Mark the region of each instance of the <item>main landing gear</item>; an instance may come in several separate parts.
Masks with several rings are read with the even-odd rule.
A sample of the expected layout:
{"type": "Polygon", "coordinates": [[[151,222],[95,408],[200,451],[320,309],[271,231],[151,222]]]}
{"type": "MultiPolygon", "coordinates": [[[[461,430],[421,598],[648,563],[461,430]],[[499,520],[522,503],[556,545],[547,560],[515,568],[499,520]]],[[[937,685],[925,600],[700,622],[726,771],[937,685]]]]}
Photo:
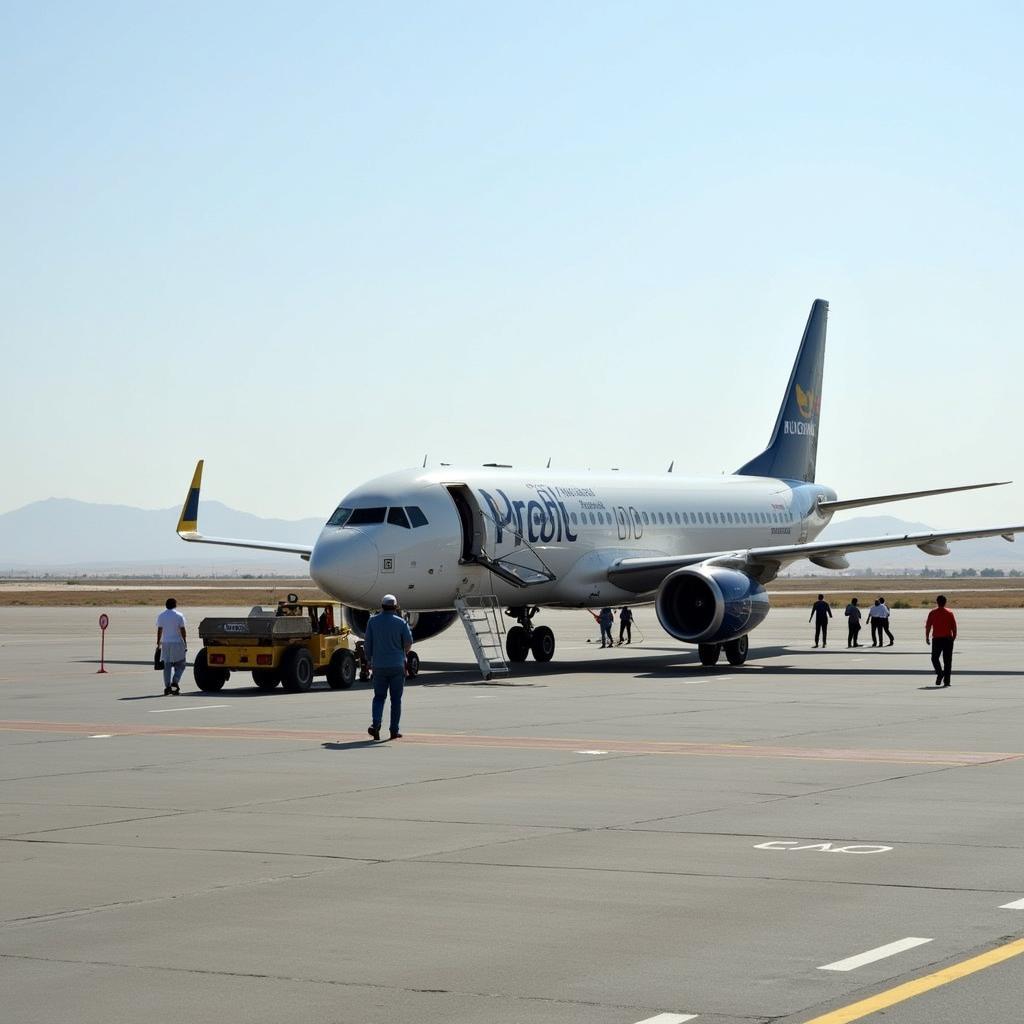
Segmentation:
{"type": "Polygon", "coordinates": [[[555,649],[555,637],[552,630],[545,626],[533,627],[532,620],[539,609],[536,605],[507,608],[506,614],[516,619],[518,624],[509,629],[506,636],[506,651],[509,662],[516,663],[524,662],[532,651],[536,662],[547,662],[552,659],[555,649]]]}
{"type": "Polygon", "coordinates": [[[735,640],[722,644],[698,644],[698,653],[702,666],[712,666],[718,663],[721,652],[725,652],[727,660],[730,665],[737,666],[744,664],[747,657],[749,642],[748,636],[744,635],[735,640]]]}

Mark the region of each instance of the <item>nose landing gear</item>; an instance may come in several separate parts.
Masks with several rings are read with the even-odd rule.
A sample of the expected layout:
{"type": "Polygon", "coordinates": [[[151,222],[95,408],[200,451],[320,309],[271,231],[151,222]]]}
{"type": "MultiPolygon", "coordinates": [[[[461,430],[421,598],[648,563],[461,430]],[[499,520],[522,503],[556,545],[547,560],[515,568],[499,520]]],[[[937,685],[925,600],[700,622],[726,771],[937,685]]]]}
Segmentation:
{"type": "Polygon", "coordinates": [[[523,663],[532,651],[535,660],[539,662],[547,662],[552,659],[555,649],[555,636],[552,630],[547,626],[533,627],[532,620],[539,609],[536,605],[507,608],[506,614],[516,619],[518,624],[509,629],[506,636],[506,653],[510,663],[523,663]]]}

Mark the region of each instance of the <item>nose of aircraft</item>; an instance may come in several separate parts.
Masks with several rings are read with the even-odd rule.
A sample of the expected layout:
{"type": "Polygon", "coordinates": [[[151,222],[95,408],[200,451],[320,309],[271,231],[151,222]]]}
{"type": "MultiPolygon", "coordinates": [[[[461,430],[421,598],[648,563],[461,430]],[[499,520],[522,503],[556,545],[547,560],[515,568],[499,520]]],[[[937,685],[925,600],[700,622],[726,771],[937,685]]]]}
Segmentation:
{"type": "Polygon", "coordinates": [[[345,603],[357,604],[372,592],[377,581],[379,566],[379,556],[377,548],[372,540],[359,530],[348,529],[329,529],[320,535],[311,553],[309,566],[311,578],[327,593],[345,603]]]}

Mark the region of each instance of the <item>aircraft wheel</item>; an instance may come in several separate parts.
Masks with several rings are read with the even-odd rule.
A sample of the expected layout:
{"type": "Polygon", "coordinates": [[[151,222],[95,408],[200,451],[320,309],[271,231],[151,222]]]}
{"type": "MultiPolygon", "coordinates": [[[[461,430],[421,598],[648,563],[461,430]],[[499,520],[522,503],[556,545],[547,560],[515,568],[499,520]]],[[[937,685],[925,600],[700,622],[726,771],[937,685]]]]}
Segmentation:
{"type": "Polygon", "coordinates": [[[698,653],[702,665],[707,666],[713,666],[717,664],[720,656],[722,644],[698,644],[698,653]]]}
{"type": "Polygon", "coordinates": [[[509,661],[515,663],[525,662],[530,650],[530,637],[525,628],[517,625],[509,628],[506,638],[506,652],[509,661]]]}
{"type": "Polygon", "coordinates": [[[406,656],[406,669],[408,678],[414,678],[418,675],[420,664],[420,660],[418,654],[411,649],[406,656]]]}
{"type": "Polygon", "coordinates": [[[530,647],[537,662],[547,662],[552,659],[555,649],[555,636],[552,630],[544,625],[533,630],[530,647]]]}
{"type": "Polygon", "coordinates": [[[343,649],[335,651],[326,669],[326,680],[331,689],[340,690],[350,689],[356,679],[357,669],[355,657],[350,650],[343,649]]]}
{"type": "Polygon", "coordinates": [[[730,665],[738,666],[744,664],[747,658],[749,642],[749,636],[745,635],[724,645],[725,654],[730,665]]]}
{"type": "Polygon", "coordinates": [[[196,656],[193,667],[194,680],[198,688],[204,692],[215,692],[221,690],[230,675],[229,670],[225,669],[213,668],[208,665],[206,648],[202,648],[196,656]]]}
{"type": "Polygon", "coordinates": [[[282,683],[285,689],[290,692],[299,692],[309,690],[313,680],[315,667],[310,652],[303,647],[293,647],[285,653],[282,663],[282,683]]]}
{"type": "Polygon", "coordinates": [[[275,669],[254,669],[252,672],[253,681],[258,688],[265,691],[269,691],[276,688],[280,680],[279,672],[275,669]]]}

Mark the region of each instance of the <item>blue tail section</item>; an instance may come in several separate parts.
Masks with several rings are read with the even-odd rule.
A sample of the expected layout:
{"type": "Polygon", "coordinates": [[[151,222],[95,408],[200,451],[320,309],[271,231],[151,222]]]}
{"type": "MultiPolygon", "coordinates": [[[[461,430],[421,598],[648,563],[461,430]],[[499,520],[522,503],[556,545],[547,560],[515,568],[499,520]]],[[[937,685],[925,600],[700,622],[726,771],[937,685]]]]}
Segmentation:
{"type": "Polygon", "coordinates": [[[771,439],[767,449],[736,471],[738,475],[759,476],[813,482],[815,474],[828,308],[826,300],[817,299],[813,303],[771,439]]]}

